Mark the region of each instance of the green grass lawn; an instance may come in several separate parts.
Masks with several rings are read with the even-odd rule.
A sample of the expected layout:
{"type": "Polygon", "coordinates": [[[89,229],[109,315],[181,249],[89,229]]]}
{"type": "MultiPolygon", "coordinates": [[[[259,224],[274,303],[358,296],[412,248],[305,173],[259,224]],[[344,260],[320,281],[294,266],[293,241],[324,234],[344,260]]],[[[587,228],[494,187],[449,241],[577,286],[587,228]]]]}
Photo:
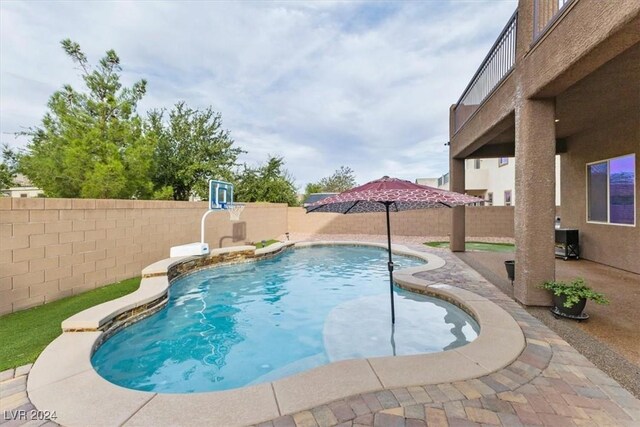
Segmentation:
{"type": "Polygon", "coordinates": [[[279,241],[278,240],[270,239],[268,240],[266,240],[264,245],[263,246],[262,242],[257,242],[254,244],[256,247],[256,249],[260,249],[268,246],[275,243],[279,243],[279,241]]]}
{"type": "MultiPolygon", "coordinates": [[[[468,251],[480,251],[503,252],[514,252],[515,248],[515,245],[510,243],[497,243],[475,242],[465,242],[465,249],[468,251]]],[[[426,242],[425,245],[438,248],[449,248],[449,242],[426,242]]]]}
{"type": "Polygon", "coordinates": [[[95,305],[129,294],[139,287],[141,278],[139,277],[108,285],[77,295],[69,297],[29,309],[5,315],[0,318],[0,367],[0,371],[34,362],[39,355],[48,344],[61,334],[61,322],[72,315],[95,305]]]}

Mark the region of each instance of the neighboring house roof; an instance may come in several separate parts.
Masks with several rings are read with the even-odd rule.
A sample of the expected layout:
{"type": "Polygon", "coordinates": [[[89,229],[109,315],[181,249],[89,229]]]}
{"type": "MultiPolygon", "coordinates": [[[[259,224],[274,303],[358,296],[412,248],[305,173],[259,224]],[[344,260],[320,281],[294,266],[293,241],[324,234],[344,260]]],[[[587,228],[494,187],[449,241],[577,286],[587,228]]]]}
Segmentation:
{"type": "Polygon", "coordinates": [[[313,193],[308,196],[305,200],[304,199],[303,206],[305,206],[312,203],[317,202],[317,201],[333,195],[338,194],[338,193],[331,192],[329,193],[313,193]]]}
{"type": "Polygon", "coordinates": [[[13,182],[14,186],[7,188],[0,188],[0,195],[4,196],[15,197],[25,197],[25,196],[25,192],[29,193],[26,197],[36,197],[45,194],[40,188],[36,187],[29,181],[27,177],[21,174],[18,174],[14,176],[13,182]]]}

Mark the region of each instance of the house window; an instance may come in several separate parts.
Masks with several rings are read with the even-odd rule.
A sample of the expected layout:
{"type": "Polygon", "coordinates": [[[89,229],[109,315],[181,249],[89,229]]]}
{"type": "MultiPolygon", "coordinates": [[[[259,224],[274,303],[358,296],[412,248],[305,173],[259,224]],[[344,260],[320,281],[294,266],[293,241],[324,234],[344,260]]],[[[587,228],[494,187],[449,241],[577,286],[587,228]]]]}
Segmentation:
{"type": "Polygon", "coordinates": [[[486,199],[486,203],[488,206],[492,206],[493,204],[493,193],[488,191],[486,199]]]}
{"type": "Polygon", "coordinates": [[[481,159],[475,159],[474,162],[474,169],[480,169],[481,165],[481,159]]]}
{"type": "Polygon", "coordinates": [[[28,194],[26,193],[21,193],[20,196],[20,198],[27,198],[28,196],[28,194]]]}
{"type": "Polygon", "coordinates": [[[614,224],[635,225],[635,154],[632,154],[598,162],[587,164],[587,221],[614,224]]]}
{"type": "Polygon", "coordinates": [[[511,206],[512,202],[512,191],[510,190],[506,190],[504,193],[504,205],[507,206],[511,206]]]}
{"type": "Polygon", "coordinates": [[[508,165],[509,161],[509,158],[507,157],[500,157],[498,161],[499,167],[506,166],[504,165],[508,165]]]}

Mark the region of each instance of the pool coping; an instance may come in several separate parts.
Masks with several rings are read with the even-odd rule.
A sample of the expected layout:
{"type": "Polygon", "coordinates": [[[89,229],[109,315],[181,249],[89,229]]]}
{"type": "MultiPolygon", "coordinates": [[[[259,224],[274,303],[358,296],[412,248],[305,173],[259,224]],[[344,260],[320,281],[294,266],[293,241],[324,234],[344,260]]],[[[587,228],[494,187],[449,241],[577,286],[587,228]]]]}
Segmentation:
{"type": "Polygon", "coordinates": [[[180,266],[189,265],[197,267],[208,259],[216,257],[223,263],[238,262],[276,255],[292,246],[299,248],[321,245],[345,245],[370,246],[386,248],[385,244],[357,241],[279,242],[261,249],[250,246],[216,249],[209,256],[168,258],[150,265],[142,271],[143,278],[139,289],[131,294],[86,310],[62,321],[63,334],[47,346],[34,365],[28,378],[27,389],[31,401],[39,410],[56,411],[59,422],[65,425],[200,425],[205,423],[225,426],[255,424],[353,395],[386,389],[466,380],[483,376],[509,365],[520,355],[525,345],[524,335],[517,323],[505,310],[489,300],[471,292],[445,284],[432,284],[414,276],[415,273],[440,269],[446,262],[435,254],[415,251],[403,245],[392,245],[393,253],[421,258],[427,261],[426,265],[397,270],[393,277],[398,286],[412,291],[442,298],[459,306],[471,314],[480,325],[480,334],[473,342],[458,348],[441,352],[409,356],[376,357],[335,362],[274,381],[230,390],[187,394],[156,393],[132,390],[110,383],[97,374],[90,361],[91,355],[104,339],[113,332],[155,312],[165,305],[171,277],[180,266]]]}

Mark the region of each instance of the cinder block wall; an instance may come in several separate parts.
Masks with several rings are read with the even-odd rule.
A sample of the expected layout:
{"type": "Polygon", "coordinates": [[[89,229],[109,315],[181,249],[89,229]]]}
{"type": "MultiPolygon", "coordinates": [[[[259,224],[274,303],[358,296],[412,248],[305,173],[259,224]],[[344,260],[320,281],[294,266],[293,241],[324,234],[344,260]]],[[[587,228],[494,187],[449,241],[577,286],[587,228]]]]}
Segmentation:
{"type": "MultiPolygon", "coordinates": [[[[138,275],[146,265],[167,257],[171,246],[199,241],[200,220],[207,207],[206,203],[151,201],[74,199],[34,199],[0,198],[0,315],[27,308],[138,275]]],[[[386,234],[385,214],[306,214],[303,208],[289,208],[283,204],[248,204],[239,222],[230,222],[227,212],[213,213],[207,218],[206,239],[211,247],[238,245],[279,236],[287,231],[314,234],[386,234]]],[[[391,222],[393,235],[418,236],[447,236],[450,232],[450,209],[443,208],[392,213],[391,222]]],[[[469,207],[467,211],[467,236],[482,237],[513,237],[513,207],[469,207]]]]}
{"type": "MultiPolygon", "coordinates": [[[[151,201],[74,199],[38,199],[0,198],[0,315],[30,307],[138,275],[146,265],[169,256],[170,246],[199,241],[201,215],[207,210],[207,203],[151,201]]],[[[283,204],[248,204],[238,222],[231,222],[227,212],[213,213],[207,218],[206,239],[211,247],[237,245],[279,236],[287,231],[287,206],[283,204]]]]}
{"type": "MultiPolygon", "coordinates": [[[[353,214],[348,215],[325,213],[316,213],[306,214],[304,208],[288,208],[289,232],[316,234],[363,234],[382,235],[386,234],[386,221],[384,213],[353,214]]],[[[390,220],[393,235],[410,236],[449,236],[451,229],[451,211],[447,208],[439,208],[391,213],[390,220]]],[[[466,222],[466,235],[476,237],[503,237],[510,238],[514,237],[514,207],[502,206],[494,207],[467,207],[466,222]]]]}
{"type": "Polygon", "coordinates": [[[467,207],[465,218],[466,235],[474,237],[497,237],[514,238],[514,206],[488,206],[486,207],[467,207]]]}

